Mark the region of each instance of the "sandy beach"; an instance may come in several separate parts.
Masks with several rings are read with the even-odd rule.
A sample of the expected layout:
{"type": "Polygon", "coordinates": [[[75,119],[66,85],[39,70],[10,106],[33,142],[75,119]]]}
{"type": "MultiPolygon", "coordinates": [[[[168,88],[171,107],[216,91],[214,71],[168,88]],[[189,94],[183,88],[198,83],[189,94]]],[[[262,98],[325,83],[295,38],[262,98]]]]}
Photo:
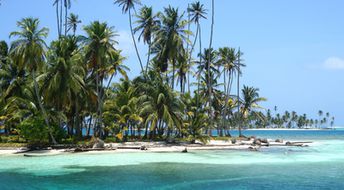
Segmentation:
{"type": "Polygon", "coordinates": [[[309,146],[312,142],[291,142],[291,144],[286,144],[290,141],[279,142],[275,142],[275,140],[267,139],[269,143],[262,143],[259,145],[255,144],[253,140],[245,140],[237,141],[234,145],[231,141],[219,140],[210,140],[206,145],[199,143],[194,144],[186,143],[172,144],[168,144],[164,142],[137,142],[115,143],[105,143],[105,149],[90,149],[76,153],[75,149],[57,149],[37,150],[25,152],[17,153],[24,149],[17,148],[12,148],[0,149],[0,155],[13,155],[36,156],[50,156],[62,154],[72,154],[70,153],[85,154],[114,153],[147,152],[186,152],[204,150],[230,150],[257,151],[261,148],[293,146],[309,146]]]}

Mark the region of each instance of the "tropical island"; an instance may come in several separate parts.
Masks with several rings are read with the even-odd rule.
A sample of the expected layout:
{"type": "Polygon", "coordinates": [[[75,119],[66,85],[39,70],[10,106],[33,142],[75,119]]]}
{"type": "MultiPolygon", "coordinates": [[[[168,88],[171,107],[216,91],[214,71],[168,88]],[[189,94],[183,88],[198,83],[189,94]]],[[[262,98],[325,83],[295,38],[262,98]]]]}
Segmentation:
{"type": "Polygon", "coordinates": [[[343,189],[344,167],[344,130],[340,126],[341,118],[335,117],[341,109],[340,86],[344,64],[340,52],[344,52],[341,46],[344,42],[339,18],[343,18],[343,2],[273,1],[258,2],[201,0],[191,1],[175,1],[113,0],[105,1],[38,0],[32,1],[0,0],[0,189],[173,189],[255,189],[259,190],[272,189],[290,190],[343,189]]]}
{"type": "Polygon", "coordinates": [[[71,2],[55,0],[56,16],[58,35],[56,39],[50,43],[45,40],[49,34],[49,29],[41,25],[38,18],[26,17],[17,22],[17,30],[10,33],[10,43],[0,41],[0,98],[0,118],[1,134],[0,141],[4,146],[21,145],[44,147],[61,144],[88,145],[100,141],[110,143],[145,141],[188,142],[193,143],[200,141],[206,144],[210,140],[224,140],[233,142],[237,139],[229,131],[237,128],[239,139],[246,141],[250,139],[243,135],[242,129],[274,128],[293,129],[320,129],[334,124],[334,117],[319,111],[319,119],[309,119],[306,114],[298,115],[295,111],[279,114],[275,105],[274,111],[261,107],[258,103],[268,100],[260,96],[258,88],[246,86],[241,87],[240,78],[243,74],[242,69],[245,65],[243,52],[240,48],[226,47],[214,49],[212,44],[214,25],[214,9],[208,10],[199,1],[189,4],[186,11],[170,6],[154,13],[153,7],[146,6],[135,0],[118,0],[114,3],[121,8],[123,13],[128,15],[128,21],[137,58],[135,66],[141,69],[141,75],[129,79],[130,68],[126,64],[126,57],[121,55],[121,50],[116,47],[118,35],[113,27],[102,21],[95,21],[80,27],[82,22],[77,15],[69,12],[71,2]],[[203,27],[211,27],[209,45],[201,41],[208,37],[200,35],[203,27]],[[142,41],[147,47],[148,51],[145,56],[138,54],[137,41],[142,41]],[[205,26],[200,23],[205,19],[212,19],[211,26],[205,26]],[[135,7],[139,10],[133,14],[135,7]]]}

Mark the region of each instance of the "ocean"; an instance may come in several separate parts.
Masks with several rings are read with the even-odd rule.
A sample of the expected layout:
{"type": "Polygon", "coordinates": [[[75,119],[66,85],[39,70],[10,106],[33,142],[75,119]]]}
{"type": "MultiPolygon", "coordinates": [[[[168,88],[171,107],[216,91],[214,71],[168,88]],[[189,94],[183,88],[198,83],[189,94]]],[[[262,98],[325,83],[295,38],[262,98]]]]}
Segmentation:
{"type": "MultiPolygon", "coordinates": [[[[96,153],[66,154],[54,156],[38,157],[25,157],[21,155],[0,155],[0,190],[13,189],[213,189],[283,189],[287,190],[304,189],[336,189],[340,190],[344,189],[344,130],[320,130],[316,131],[310,130],[253,130],[243,132],[247,136],[254,136],[274,139],[279,138],[291,140],[314,141],[313,145],[309,147],[302,147],[262,148],[259,152],[226,150],[206,151],[197,151],[186,153],[150,153],[146,152],[130,153],[96,153]]],[[[232,135],[237,135],[237,131],[232,131],[232,135]]]]}

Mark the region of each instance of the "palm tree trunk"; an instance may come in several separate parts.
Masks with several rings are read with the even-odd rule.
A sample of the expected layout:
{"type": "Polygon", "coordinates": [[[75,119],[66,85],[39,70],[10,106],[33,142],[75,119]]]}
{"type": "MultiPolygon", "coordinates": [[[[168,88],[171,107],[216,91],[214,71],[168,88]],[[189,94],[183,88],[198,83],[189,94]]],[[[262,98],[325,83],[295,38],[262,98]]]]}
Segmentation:
{"type": "Polygon", "coordinates": [[[96,124],[95,126],[96,130],[94,131],[94,135],[95,137],[99,137],[100,135],[100,124],[101,126],[100,119],[100,101],[101,97],[100,92],[99,79],[98,66],[96,66],[96,84],[97,100],[97,113],[96,124]]]}
{"type": "Polygon", "coordinates": [[[224,106],[222,118],[223,129],[225,129],[226,125],[226,117],[227,109],[228,97],[226,93],[226,81],[227,83],[226,78],[226,69],[223,70],[224,84],[224,93],[226,97],[226,100],[224,106]]]}
{"type": "Polygon", "coordinates": [[[68,9],[68,4],[67,0],[65,0],[65,25],[64,23],[65,27],[65,36],[67,36],[67,23],[68,9]]]}
{"type": "Polygon", "coordinates": [[[63,35],[62,34],[62,25],[63,27],[62,22],[63,24],[62,19],[63,4],[62,0],[61,0],[60,7],[60,15],[59,13],[60,18],[58,19],[60,19],[59,24],[60,22],[60,27],[59,36],[63,35]]]}
{"type": "MultiPolygon", "coordinates": [[[[189,94],[190,92],[190,73],[188,68],[187,78],[188,90],[189,94]]],[[[190,14],[188,11],[188,31],[190,31],[190,14]]],[[[189,43],[187,43],[187,52],[189,52],[189,43]]],[[[190,40],[190,36],[188,32],[187,37],[189,42],[190,40]]],[[[191,51],[189,54],[189,60],[191,60],[191,51]]],[[[188,61],[188,66],[190,69],[190,61],[188,61]]],[[[188,4],[188,8],[189,10],[189,5],[191,4],[188,4]]],[[[195,41],[197,38],[198,37],[195,37],[195,41]]]]}
{"type": "Polygon", "coordinates": [[[89,136],[91,127],[92,121],[93,116],[91,114],[90,117],[87,131],[86,137],[88,137],[89,136]]]}
{"type": "Polygon", "coordinates": [[[183,93],[183,79],[184,78],[180,77],[180,91],[182,95],[183,93]]]}
{"type": "MultiPolygon", "coordinates": [[[[100,118],[99,116],[100,130],[101,128],[100,133],[100,138],[104,138],[103,123],[102,121],[103,117],[102,119],[103,107],[103,99],[101,98],[100,99],[99,112],[100,118]]],[[[99,89],[101,97],[104,96],[102,94],[103,82],[103,78],[101,78],[100,81],[100,89],[99,89]]]]}
{"type": "MultiPolygon", "coordinates": [[[[237,104],[238,104],[237,106],[238,116],[241,116],[240,111],[240,105],[239,101],[240,99],[239,95],[240,91],[240,52],[238,55],[238,66],[237,81],[237,104]]],[[[240,117],[238,117],[238,121],[239,137],[243,136],[242,135],[241,126],[241,122],[242,118],[240,117]]]]}
{"type": "Polygon", "coordinates": [[[173,68],[172,73],[172,84],[171,85],[173,91],[174,89],[174,85],[175,81],[174,83],[175,77],[175,59],[173,59],[173,63],[172,64],[173,68]]]}
{"type": "Polygon", "coordinates": [[[60,39],[60,31],[59,16],[59,1],[61,0],[56,0],[56,5],[55,3],[56,8],[56,12],[57,24],[58,36],[60,39]]]}
{"type": "Polygon", "coordinates": [[[81,139],[82,137],[82,125],[80,123],[79,108],[78,102],[76,99],[75,104],[75,118],[76,116],[75,120],[76,134],[78,139],[81,139]]]}
{"type": "Polygon", "coordinates": [[[130,8],[128,13],[129,18],[129,22],[131,33],[132,38],[134,45],[137,56],[141,67],[141,71],[143,74],[144,70],[143,65],[139,54],[136,42],[134,35],[133,29],[132,26],[132,21],[131,10],[130,8]]]}
{"type": "Polygon", "coordinates": [[[34,84],[34,86],[36,97],[38,101],[39,106],[41,110],[46,124],[48,128],[49,134],[50,137],[53,143],[53,144],[57,144],[57,143],[53,135],[52,134],[52,129],[49,123],[49,121],[45,110],[41,101],[41,99],[39,93],[38,85],[36,80],[35,71],[32,71],[32,77],[34,84]]]}
{"type": "Polygon", "coordinates": [[[197,39],[200,28],[200,24],[198,22],[197,27],[195,37],[193,44],[191,47],[191,49],[189,53],[189,57],[188,61],[189,65],[191,63],[192,53],[194,49],[197,39]]]}
{"type": "Polygon", "coordinates": [[[210,51],[212,47],[213,36],[214,26],[214,0],[212,0],[212,14],[211,31],[210,38],[208,58],[207,70],[208,72],[208,88],[209,98],[208,96],[209,107],[210,125],[209,127],[212,128],[213,122],[213,115],[211,106],[212,96],[212,90],[211,88],[212,82],[210,74],[210,67],[211,61],[210,59],[211,55],[211,51],[210,51]]]}
{"type": "MultiPolygon", "coordinates": [[[[198,79],[197,86],[197,93],[198,95],[196,100],[197,106],[197,112],[200,107],[199,103],[200,99],[199,101],[200,95],[200,81],[201,75],[201,71],[199,68],[198,72],[198,76],[197,74],[198,79]]],[[[199,37],[198,35],[199,41],[199,64],[201,64],[202,60],[202,55],[201,57],[202,50],[201,35],[201,27],[198,27],[199,33],[199,37]]],[[[199,23],[198,24],[199,26],[199,23]]]]}
{"type": "Polygon", "coordinates": [[[146,76],[148,72],[149,61],[150,62],[151,46],[151,42],[149,42],[148,47],[148,52],[146,66],[145,71],[146,76]]]}

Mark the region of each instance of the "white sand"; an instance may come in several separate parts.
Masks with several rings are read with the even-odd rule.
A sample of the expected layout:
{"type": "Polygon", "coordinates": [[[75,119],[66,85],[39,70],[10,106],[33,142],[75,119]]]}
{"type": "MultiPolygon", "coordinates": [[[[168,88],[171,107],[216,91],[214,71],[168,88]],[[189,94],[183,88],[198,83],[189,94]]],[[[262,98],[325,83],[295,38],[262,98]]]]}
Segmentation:
{"type": "Polygon", "coordinates": [[[250,129],[242,129],[245,130],[249,131],[253,130],[251,131],[260,130],[266,130],[275,131],[273,130],[278,131],[282,130],[293,131],[301,131],[305,130],[310,131],[327,130],[331,130],[332,129],[327,129],[311,128],[304,128],[300,129],[296,128],[254,128],[250,129]]]}
{"type": "MultiPolygon", "coordinates": [[[[109,153],[119,153],[142,152],[181,152],[187,148],[188,152],[192,151],[203,150],[248,150],[250,147],[259,148],[259,147],[251,145],[253,141],[239,141],[233,145],[231,141],[217,140],[210,140],[207,145],[195,144],[183,144],[177,145],[167,144],[163,142],[139,142],[117,143],[106,143],[104,147],[111,147],[115,148],[112,150],[106,149],[108,150],[91,151],[81,152],[75,154],[82,154],[86,153],[90,154],[109,153]],[[135,146],[137,148],[144,145],[148,149],[146,150],[134,149],[135,146]]],[[[31,151],[23,154],[34,156],[48,156],[72,153],[66,149],[61,149],[59,150],[45,150],[31,151]]],[[[15,149],[0,150],[0,155],[12,155],[20,150],[17,148],[15,149]]],[[[281,147],[286,145],[283,143],[277,143],[270,140],[270,146],[275,146],[273,147],[279,146],[281,147]]],[[[18,155],[23,155],[22,153],[18,155]]]]}

